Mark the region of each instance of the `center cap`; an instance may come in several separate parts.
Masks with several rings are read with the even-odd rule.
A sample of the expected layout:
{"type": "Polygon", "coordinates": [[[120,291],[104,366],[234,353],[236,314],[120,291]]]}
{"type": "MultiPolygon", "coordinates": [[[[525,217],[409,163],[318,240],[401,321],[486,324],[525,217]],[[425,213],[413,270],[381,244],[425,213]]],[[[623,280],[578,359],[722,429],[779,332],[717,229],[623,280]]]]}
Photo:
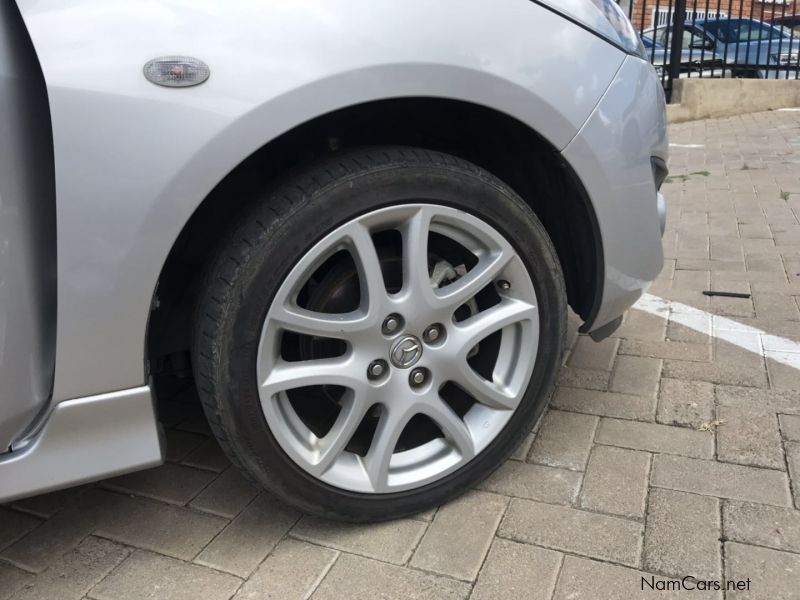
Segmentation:
{"type": "Polygon", "coordinates": [[[412,335],[406,335],[401,337],[392,345],[390,353],[390,358],[393,365],[399,368],[409,368],[418,362],[422,355],[422,345],[419,339],[412,335]]]}

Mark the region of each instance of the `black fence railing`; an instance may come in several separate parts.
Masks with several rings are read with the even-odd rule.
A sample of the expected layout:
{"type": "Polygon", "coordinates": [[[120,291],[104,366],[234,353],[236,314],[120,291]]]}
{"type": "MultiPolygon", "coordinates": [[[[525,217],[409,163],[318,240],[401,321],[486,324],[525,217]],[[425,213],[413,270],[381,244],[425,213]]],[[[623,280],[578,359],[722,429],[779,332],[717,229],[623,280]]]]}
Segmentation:
{"type": "Polygon", "coordinates": [[[668,98],[671,97],[674,81],[680,78],[731,78],[800,79],[800,0],[647,0],[618,0],[642,38],[649,58],[660,75],[668,98]]]}

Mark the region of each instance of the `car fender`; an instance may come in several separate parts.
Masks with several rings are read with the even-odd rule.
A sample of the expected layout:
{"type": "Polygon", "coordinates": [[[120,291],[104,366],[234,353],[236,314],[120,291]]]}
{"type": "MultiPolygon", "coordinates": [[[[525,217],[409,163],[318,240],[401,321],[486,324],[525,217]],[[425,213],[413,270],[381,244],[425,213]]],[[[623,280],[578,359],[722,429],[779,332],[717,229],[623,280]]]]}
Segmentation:
{"type": "Polygon", "coordinates": [[[515,0],[408,0],[402,2],[299,0],[17,0],[45,76],[53,129],[57,204],[58,308],[54,402],[133,387],[146,383],[145,332],[158,277],[171,248],[185,224],[212,189],[245,158],[280,135],[312,119],[338,109],[380,99],[406,97],[450,98],[491,107],[528,125],[560,151],[575,136],[611,82],[626,55],[598,37],[534,3],[515,0]],[[192,56],[209,64],[211,75],[201,86],[179,89],[160,87],[146,81],[141,68],[151,58],[174,54],[192,56]]]}

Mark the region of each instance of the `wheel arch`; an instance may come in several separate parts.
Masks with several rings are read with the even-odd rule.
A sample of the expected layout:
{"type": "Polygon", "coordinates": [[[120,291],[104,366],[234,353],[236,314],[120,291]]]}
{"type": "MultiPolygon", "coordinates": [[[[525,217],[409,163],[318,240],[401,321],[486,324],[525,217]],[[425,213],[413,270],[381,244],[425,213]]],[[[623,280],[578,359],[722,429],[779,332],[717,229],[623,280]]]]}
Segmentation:
{"type": "Polygon", "coordinates": [[[336,151],[367,145],[407,145],[450,153],[479,165],[510,185],[537,213],[556,247],[566,281],[569,304],[585,321],[590,319],[601,299],[603,274],[602,243],[594,211],[584,187],[556,147],[522,121],[494,109],[464,101],[433,97],[407,97],[357,104],[319,116],[293,128],[262,146],[230,171],[201,202],[185,224],[165,260],[154,296],[154,307],[147,329],[147,356],[153,373],[180,372],[189,369],[188,350],[194,301],[202,284],[205,266],[214,255],[222,232],[230,231],[256,191],[279,179],[285,173],[336,151]]]}

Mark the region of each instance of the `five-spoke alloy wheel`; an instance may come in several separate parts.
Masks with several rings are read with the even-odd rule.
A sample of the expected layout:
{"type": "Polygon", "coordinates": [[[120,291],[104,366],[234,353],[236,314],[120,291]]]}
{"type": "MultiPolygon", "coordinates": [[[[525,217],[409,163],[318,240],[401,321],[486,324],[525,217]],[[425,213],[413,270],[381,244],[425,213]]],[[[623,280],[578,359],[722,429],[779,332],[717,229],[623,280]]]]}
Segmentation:
{"type": "Polygon", "coordinates": [[[198,387],[212,427],[233,461],[273,493],[309,512],[351,520],[389,519],[425,509],[460,493],[496,468],[535,424],[550,394],[563,345],[566,300],[558,260],[543,227],[525,203],[497,179],[467,163],[439,153],[395,148],[358,151],[318,165],[262,199],[225,247],[210,274],[208,287],[196,320],[194,359],[198,387]]]}

